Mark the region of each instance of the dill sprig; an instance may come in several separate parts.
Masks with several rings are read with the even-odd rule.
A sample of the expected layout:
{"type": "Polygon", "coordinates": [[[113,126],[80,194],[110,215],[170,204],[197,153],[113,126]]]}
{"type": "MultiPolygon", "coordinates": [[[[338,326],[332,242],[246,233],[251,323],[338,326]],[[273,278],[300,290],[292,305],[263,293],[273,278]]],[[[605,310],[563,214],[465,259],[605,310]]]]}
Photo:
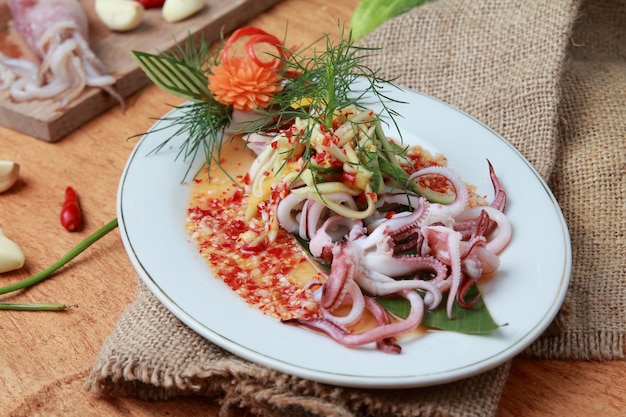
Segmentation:
{"type": "Polygon", "coordinates": [[[284,59],[278,56],[274,58],[283,60],[283,77],[288,80],[284,90],[273,98],[272,105],[266,112],[260,114],[260,118],[249,125],[250,131],[256,131],[273,122],[279,125],[294,118],[311,119],[328,129],[332,128],[333,119],[337,114],[338,110],[351,105],[364,108],[362,101],[365,96],[371,94],[383,104],[384,110],[388,115],[394,114],[383,102],[395,100],[384,94],[384,89],[393,86],[393,81],[382,77],[377,70],[373,70],[364,64],[367,52],[375,49],[355,46],[350,33],[340,28],[340,41],[336,42],[327,34],[314,43],[300,50],[292,50],[284,59]],[[365,80],[368,84],[366,88],[355,90],[355,82],[360,79],[365,80]],[[322,49],[316,49],[317,44],[324,41],[322,49]]]}
{"type": "Polygon", "coordinates": [[[197,41],[189,35],[184,44],[177,43],[171,51],[162,53],[162,55],[179,61],[192,68],[194,68],[202,72],[206,75],[211,74],[214,66],[219,65],[221,61],[220,56],[223,49],[224,40],[222,34],[221,41],[215,44],[211,44],[205,41],[204,36],[201,36],[197,41]]]}
{"type": "MultiPolygon", "coordinates": [[[[188,102],[175,108],[179,111],[171,115],[163,117],[158,120],[163,124],[147,133],[153,133],[168,129],[175,129],[171,135],[152,150],[150,154],[158,152],[165,147],[173,140],[181,137],[185,139],[180,143],[176,159],[182,158],[183,162],[189,160],[194,161],[198,155],[204,155],[205,164],[210,168],[213,162],[219,165],[221,146],[225,128],[230,124],[231,112],[227,107],[208,101],[202,102],[188,102]]],[[[188,178],[192,167],[190,163],[183,178],[188,178]]]]}
{"type": "MultiPolygon", "coordinates": [[[[375,70],[364,64],[368,54],[378,49],[355,46],[351,33],[340,28],[339,40],[335,41],[327,34],[314,43],[303,49],[291,51],[283,60],[283,77],[288,80],[283,91],[273,99],[271,108],[258,112],[259,118],[246,125],[246,132],[259,131],[272,124],[280,126],[297,118],[313,121],[309,125],[319,124],[328,130],[332,129],[334,120],[341,117],[343,122],[353,123],[355,131],[361,129],[360,123],[374,123],[376,127],[375,136],[371,139],[377,148],[376,153],[366,149],[358,149],[360,160],[368,170],[374,172],[372,188],[377,190],[384,176],[394,182],[401,188],[405,188],[407,176],[398,161],[407,150],[398,145],[392,144],[382,131],[382,123],[390,122],[397,128],[395,119],[398,115],[387,103],[399,101],[386,94],[387,90],[397,88],[394,84],[394,79],[388,79],[381,75],[379,69],[375,70]],[[367,107],[366,98],[368,102],[377,101],[382,107],[382,111],[376,115],[373,121],[363,122],[355,122],[340,115],[339,110],[352,106],[363,109],[367,107]],[[321,49],[315,49],[320,43],[324,44],[321,49]]],[[[298,137],[299,143],[304,145],[304,152],[301,157],[306,165],[312,156],[310,143],[314,128],[306,129],[298,137]]],[[[294,146],[289,152],[293,152],[298,147],[294,146]]]]}
{"type": "MultiPolygon", "coordinates": [[[[184,45],[177,44],[171,52],[165,52],[159,55],[155,55],[137,51],[132,52],[139,65],[153,82],[163,90],[176,96],[190,100],[182,105],[173,107],[179,111],[158,119],[162,123],[148,132],[132,136],[132,138],[169,129],[174,129],[173,133],[149,153],[157,153],[176,138],[183,138],[176,158],[194,161],[199,154],[204,156],[205,163],[209,169],[213,162],[219,163],[219,155],[225,130],[232,120],[232,109],[216,101],[208,88],[208,75],[212,73],[212,68],[220,63],[221,45],[211,46],[202,39],[195,41],[190,36],[184,45]]],[[[191,162],[183,179],[187,179],[192,167],[191,162]]]]}

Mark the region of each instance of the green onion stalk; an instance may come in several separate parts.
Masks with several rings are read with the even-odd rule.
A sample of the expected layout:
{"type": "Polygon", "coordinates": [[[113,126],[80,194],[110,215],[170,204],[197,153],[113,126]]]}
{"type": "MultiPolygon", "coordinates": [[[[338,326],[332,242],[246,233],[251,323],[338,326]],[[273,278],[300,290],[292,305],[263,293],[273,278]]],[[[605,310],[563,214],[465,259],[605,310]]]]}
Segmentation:
{"type": "MultiPolygon", "coordinates": [[[[0,288],[0,294],[5,294],[36,285],[48,278],[55,272],[77,256],[98,240],[107,234],[118,226],[118,220],[117,217],[87,237],[58,260],[46,269],[28,278],[0,288]]],[[[70,306],[58,303],[32,303],[28,304],[16,303],[0,302],[0,310],[44,311],[53,311],[64,310],[70,306]]]]}

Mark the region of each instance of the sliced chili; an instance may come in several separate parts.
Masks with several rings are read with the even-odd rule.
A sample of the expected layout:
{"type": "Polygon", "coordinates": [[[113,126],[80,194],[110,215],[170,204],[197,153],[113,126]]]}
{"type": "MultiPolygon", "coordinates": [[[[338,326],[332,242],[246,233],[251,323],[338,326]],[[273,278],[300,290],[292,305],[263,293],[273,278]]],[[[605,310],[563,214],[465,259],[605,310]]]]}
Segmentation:
{"type": "Polygon", "coordinates": [[[245,37],[249,37],[249,40],[245,43],[245,48],[248,55],[259,67],[269,68],[274,67],[279,68],[283,66],[283,61],[287,55],[282,43],[278,38],[258,28],[252,27],[245,27],[237,30],[233,33],[227,42],[222,52],[222,60],[225,65],[228,65],[228,57],[230,48],[238,39],[245,37]],[[268,61],[261,61],[257,56],[254,48],[257,44],[261,44],[264,43],[274,47],[277,51],[281,59],[275,58],[268,61]]]}

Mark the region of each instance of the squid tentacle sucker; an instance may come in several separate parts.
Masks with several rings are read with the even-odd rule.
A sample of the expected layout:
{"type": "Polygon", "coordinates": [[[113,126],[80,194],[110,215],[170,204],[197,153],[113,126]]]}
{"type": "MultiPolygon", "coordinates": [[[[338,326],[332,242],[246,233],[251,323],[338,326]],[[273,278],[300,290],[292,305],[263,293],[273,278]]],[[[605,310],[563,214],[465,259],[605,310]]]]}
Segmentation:
{"type": "MultiPolygon", "coordinates": [[[[280,224],[292,233],[305,229],[304,238],[309,238],[309,251],[314,258],[331,266],[326,282],[315,284],[322,286],[316,293],[323,315],[309,319],[292,319],[284,322],[300,325],[326,334],[341,344],[350,348],[376,342],[376,348],[389,353],[401,353],[401,348],[394,339],[420,325],[425,309],[436,310],[443,302],[443,293],[448,294],[445,306],[447,317],[453,320],[453,304],[457,303],[464,308],[471,308],[479,298],[467,299],[468,291],[483,275],[493,273],[501,265],[498,256],[509,243],[512,233],[511,225],[502,211],[506,205],[506,194],[490,163],[490,172],[495,196],[492,204],[468,208],[467,188],[451,170],[438,167],[419,171],[419,175],[433,174],[445,176],[453,186],[457,195],[454,202],[448,205],[432,203],[421,197],[413,198],[411,211],[377,213],[377,220],[365,226],[363,221],[356,221],[334,214],[324,217],[320,211],[313,211],[304,196],[289,196],[282,202],[280,224]],[[409,302],[410,309],[407,318],[389,318],[374,297],[400,296],[409,302]],[[354,333],[348,328],[367,312],[376,317],[376,326],[365,331],[354,333]],[[423,299],[417,294],[416,289],[423,294],[423,299]]],[[[387,203],[403,203],[399,196],[385,195],[387,203]]]]}

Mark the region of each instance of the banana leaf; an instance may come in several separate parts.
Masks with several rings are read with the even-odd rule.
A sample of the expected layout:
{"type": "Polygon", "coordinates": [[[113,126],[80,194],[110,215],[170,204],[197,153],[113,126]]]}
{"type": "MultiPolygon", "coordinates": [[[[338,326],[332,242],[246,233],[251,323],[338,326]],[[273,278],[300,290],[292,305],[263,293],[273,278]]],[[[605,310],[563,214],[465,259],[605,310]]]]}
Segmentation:
{"type": "MultiPolygon", "coordinates": [[[[439,308],[433,311],[426,310],[423,318],[422,325],[435,329],[455,332],[467,334],[486,334],[494,331],[501,326],[495,322],[481,296],[472,308],[464,308],[454,302],[452,313],[453,319],[448,318],[445,306],[447,302],[447,295],[444,295],[443,299],[439,308]]],[[[391,297],[375,297],[376,301],[388,312],[398,317],[405,318],[408,316],[410,307],[407,300],[398,296],[391,297]]],[[[292,235],[296,242],[300,245],[310,262],[313,262],[320,272],[327,273],[330,271],[330,265],[319,263],[312,255],[309,250],[308,242],[297,235],[292,235]]],[[[466,298],[473,299],[480,294],[478,286],[474,285],[468,291],[466,298]]],[[[418,293],[423,296],[419,290],[418,293]]]]}
{"type": "MultiPolygon", "coordinates": [[[[452,319],[448,318],[445,306],[447,301],[447,296],[444,297],[439,308],[433,311],[426,310],[422,321],[422,325],[436,329],[467,334],[485,334],[493,332],[500,327],[493,319],[481,297],[472,308],[463,308],[455,302],[452,309],[452,319]]],[[[399,297],[392,297],[388,298],[378,297],[376,299],[383,308],[390,313],[402,318],[408,317],[410,307],[406,299],[399,297]]],[[[475,284],[468,292],[467,298],[472,299],[479,295],[479,290],[475,284]]]]}

